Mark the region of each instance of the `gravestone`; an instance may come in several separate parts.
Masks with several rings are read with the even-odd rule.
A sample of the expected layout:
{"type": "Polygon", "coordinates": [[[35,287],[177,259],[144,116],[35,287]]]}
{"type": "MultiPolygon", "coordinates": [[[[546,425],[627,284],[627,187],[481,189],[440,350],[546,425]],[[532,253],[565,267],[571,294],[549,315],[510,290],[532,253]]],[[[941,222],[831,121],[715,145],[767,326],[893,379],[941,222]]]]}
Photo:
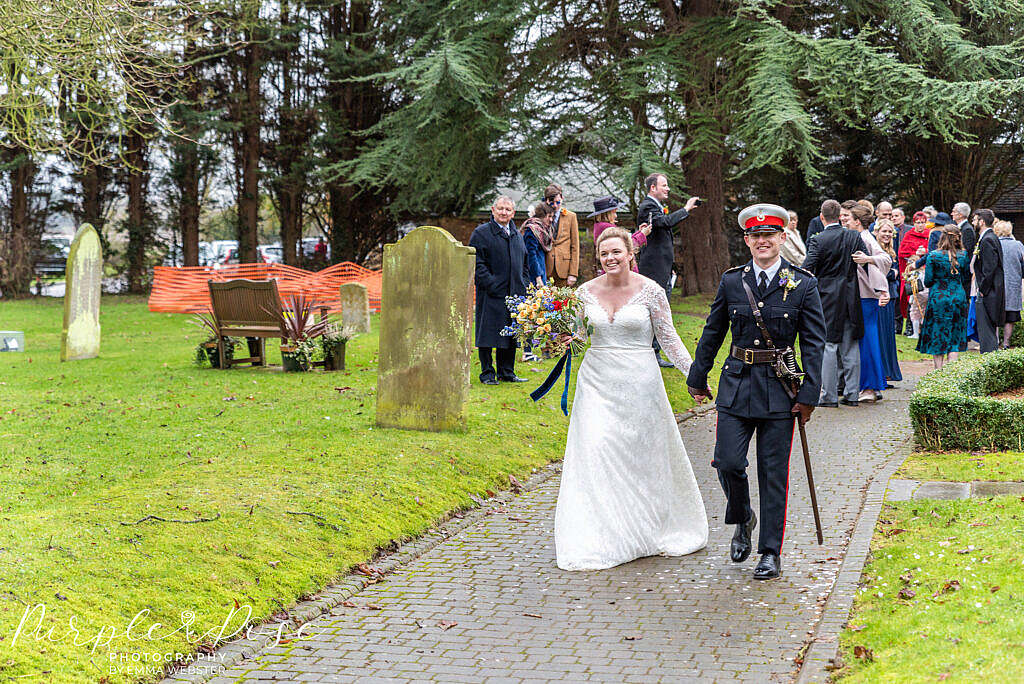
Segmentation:
{"type": "Polygon", "coordinates": [[[74,237],[67,260],[62,341],[60,359],[66,361],[93,358],[98,355],[100,343],[99,311],[103,260],[100,240],[97,231],[88,223],[82,225],[74,237]]]}
{"type": "Polygon", "coordinates": [[[466,429],[465,405],[469,394],[472,344],[471,316],[475,262],[475,250],[460,243],[442,228],[423,226],[415,229],[397,243],[384,246],[380,330],[376,421],[379,426],[436,431],[466,429]]]}
{"type": "Polygon", "coordinates": [[[340,302],[342,317],[342,325],[343,329],[352,333],[366,333],[370,331],[370,314],[367,288],[363,283],[351,282],[340,285],[340,302]]]}

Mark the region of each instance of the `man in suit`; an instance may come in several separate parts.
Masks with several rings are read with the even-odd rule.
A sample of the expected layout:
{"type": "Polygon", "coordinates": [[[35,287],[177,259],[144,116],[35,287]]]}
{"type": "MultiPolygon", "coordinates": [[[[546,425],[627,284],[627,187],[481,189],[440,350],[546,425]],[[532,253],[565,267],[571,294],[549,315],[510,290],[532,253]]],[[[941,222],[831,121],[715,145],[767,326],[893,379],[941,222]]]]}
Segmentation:
{"type": "MultiPolygon", "coordinates": [[[[969,221],[971,214],[971,208],[966,202],[958,202],[953,207],[950,214],[953,223],[957,225],[961,232],[962,243],[966,251],[969,256],[973,254],[978,237],[974,229],[969,221]]],[[[936,227],[942,227],[937,222],[936,227]]]]}
{"type": "Polygon", "coordinates": [[[514,370],[516,347],[515,338],[500,335],[501,330],[513,322],[505,300],[509,296],[526,294],[529,277],[524,240],[512,221],[515,211],[514,202],[508,196],[500,196],[491,207],[492,219],[475,228],[468,244],[476,250],[475,285],[476,291],[475,314],[475,343],[478,348],[481,367],[480,381],[484,384],[495,385],[499,382],[525,382],[524,378],[518,377],[514,370]],[[492,349],[496,349],[497,372],[492,359],[492,349]]]}
{"type": "Polygon", "coordinates": [[[561,187],[552,183],[545,189],[544,200],[555,212],[551,225],[552,239],[552,248],[546,255],[547,278],[558,287],[574,287],[577,281],[579,272],[579,228],[576,214],[563,207],[563,195],[561,187]]]}
{"type": "Polygon", "coordinates": [[[973,265],[973,272],[978,294],[976,305],[976,312],[980,351],[984,353],[994,351],[998,345],[998,337],[997,330],[1005,324],[1005,289],[1002,258],[1002,248],[999,238],[992,229],[995,218],[993,212],[988,209],[979,209],[976,214],[980,224],[981,236],[978,241],[978,248],[973,265]]]}
{"type": "Polygon", "coordinates": [[[826,323],[826,334],[821,371],[821,396],[817,405],[825,407],[837,407],[840,401],[845,405],[854,406],[858,404],[860,378],[860,363],[859,340],[864,334],[863,314],[860,301],[857,265],[852,254],[865,251],[865,244],[859,233],[843,228],[839,221],[841,206],[837,201],[830,199],[822,202],[821,211],[825,225],[824,230],[811,238],[803,267],[816,276],[826,323]],[[839,376],[841,371],[843,376],[844,397],[838,398],[839,376]]]}
{"type": "MultiPolygon", "coordinates": [[[[688,216],[690,211],[701,202],[698,197],[691,197],[682,209],[670,213],[665,205],[669,196],[669,186],[665,174],[655,173],[645,179],[647,194],[638,207],[636,226],[647,223],[651,224],[651,231],[647,237],[647,243],[638,256],[638,266],[639,272],[665,288],[666,295],[670,297],[672,269],[674,258],[673,228],[688,216]]],[[[660,367],[672,368],[672,363],[660,356],[660,347],[655,339],[653,344],[660,367]]]]}
{"type": "Polygon", "coordinates": [[[809,223],[806,235],[806,241],[809,241],[811,237],[821,232],[824,228],[823,218],[820,214],[814,217],[813,217],[809,223]]]}
{"type": "Polygon", "coordinates": [[[738,219],[753,260],[724,272],[687,378],[688,391],[699,402],[711,397],[706,380],[731,324],[732,347],[722,369],[716,402],[718,417],[714,462],[727,501],[725,523],[737,525],[729,550],[733,562],[744,562],[751,552],[751,534],[758,520],[751,508],[747,473],[749,441],[755,432],[761,528],[758,543],[759,561],[754,571],[754,579],[765,580],[781,576],[780,554],[784,538],[790,455],[795,419],[807,422],[817,402],[820,389],[820,370],[825,338],[825,325],[816,280],[812,274],[779,257],[780,246],[787,238],[783,229],[789,218],[782,206],[758,203],[742,211],[738,219]],[[798,335],[805,376],[795,396],[781,381],[774,365],[781,350],[792,349],[798,335]]]}

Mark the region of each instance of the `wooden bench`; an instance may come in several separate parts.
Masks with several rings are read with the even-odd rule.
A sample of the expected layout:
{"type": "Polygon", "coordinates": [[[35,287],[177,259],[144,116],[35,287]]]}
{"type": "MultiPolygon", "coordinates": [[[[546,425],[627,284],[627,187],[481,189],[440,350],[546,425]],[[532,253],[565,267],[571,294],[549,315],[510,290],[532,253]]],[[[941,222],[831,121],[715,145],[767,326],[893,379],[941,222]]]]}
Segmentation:
{"type": "Polygon", "coordinates": [[[242,279],[220,282],[209,280],[208,284],[212,313],[219,332],[217,337],[220,368],[225,369],[232,365],[244,363],[267,366],[265,339],[279,337],[284,345],[287,341],[281,325],[282,307],[276,280],[257,281],[242,279]],[[248,337],[250,357],[226,359],[223,337],[248,337]]]}

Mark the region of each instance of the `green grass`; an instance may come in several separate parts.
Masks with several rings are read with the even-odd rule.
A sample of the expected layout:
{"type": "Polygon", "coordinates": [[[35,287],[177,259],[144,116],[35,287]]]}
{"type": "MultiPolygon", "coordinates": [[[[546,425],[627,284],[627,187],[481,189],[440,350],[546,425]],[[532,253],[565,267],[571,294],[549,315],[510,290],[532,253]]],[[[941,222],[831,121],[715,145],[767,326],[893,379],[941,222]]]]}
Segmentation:
{"type": "Polygon", "coordinates": [[[916,345],[919,340],[909,338],[904,335],[896,335],[897,358],[901,361],[908,361],[931,360],[932,356],[920,353],[916,349],[916,345]]]}
{"type": "Polygon", "coordinates": [[[955,453],[911,453],[894,477],[898,479],[932,480],[962,482],[979,481],[1024,481],[1024,453],[1016,452],[979,453],[975,454],[955,453]]]}
{"type": "MultiPolygon", "coordinates": [[[[532,381],[525,385],[481,386],[474,368],[466,433],[408,432],[374,427],[377,332],[361,336],[348,344],[348,371],[336,373],[285,374],[272,369],[215,370],[193,366],[194,347],[205,335],[180,315],[148,313],[141,298],[104,297],[101,308],[102,348],[98,359],[61,364],[59,358],[62,300],[0,301],[0,328],[25,331],[27,352],[0,355],[0,482],[4,495],[0,526],[0,680],[43,673],[59,682],[131,681],[157,678],[110,668],[109,653],[142,653],[151,666],[154,654],[196,650],[197,636],[222,623],[236,605],[251,608],[254,619],[265,618],[328,584],[390,542],[417,535],[451,511],[473,505],[470,496],[507,487],[509,473],[521,478],[562,455],[568,419],[558,410],[558,391],[534,405],[527,396],[554,362],[535,365],[542,373],[517,368],[532,381]],[[53,639],[36,641],[30,634],[40,616],[37,611],[15,645],[13,635],[28,606],[45,605],[40,634],[54,626],[53,639]],[[196,614],[190,638],[173,631],[185,610],[196,614]],[[90,656],[91,640],[102,627],[119,633],[90,656]],[[178,520],[217,519],[195,524],[138,521],[149,515],[178,520]],[[123,634],[133,615],[148,610],[135,625],[133,642],[123,634]],[[153,623],[161,623],[152,640],[138,639],[153,623]],[[71,618],[80,633],[78,646],[68,637],[71,618]],[[290,512],[320,515],[327,526],[290,512]]],[[[693,406],[679,370],[664,370],[669,399],[677,413],[693,406]]],[[[679,330],[691,353],[704,319],[678,313],[679,330]]],[[[271,360],[280,361],[276,344],[269,344],[271,360]]],[[[692,300],[681,300],[680,308],[699,309],[692,300]]],[[[239,613],[228,633],[243,621],[239,613]]]]}
{"type": "Polygon", "coordinates": [[[1000,682],[1024,681],[1024,615],[1019,608],[1024,595],[1024,555],[1019,542],[1024,530],[1024,503],[1016,496],[943,502],[916,501],[885,504],[847,629],[841,636],[841,652],[847,668],[838,674],[841,682],[1000,682]]]}

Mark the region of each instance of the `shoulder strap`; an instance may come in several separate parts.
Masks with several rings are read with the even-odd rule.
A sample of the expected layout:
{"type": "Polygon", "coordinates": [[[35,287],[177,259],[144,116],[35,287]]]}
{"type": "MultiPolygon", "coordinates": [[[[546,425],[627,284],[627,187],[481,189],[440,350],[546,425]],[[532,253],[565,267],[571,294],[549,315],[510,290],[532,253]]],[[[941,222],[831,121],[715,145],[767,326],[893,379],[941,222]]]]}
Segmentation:
{"type": "Polygon", "coordinates": [[[745,280],[741,280],[744,289],[751,307],[753,316],[757,325],[765,339],[767,347],[771,350],[776,348],[772,340],[764,323],[760,309],[757,304],[750,288],[745,280]]]}

